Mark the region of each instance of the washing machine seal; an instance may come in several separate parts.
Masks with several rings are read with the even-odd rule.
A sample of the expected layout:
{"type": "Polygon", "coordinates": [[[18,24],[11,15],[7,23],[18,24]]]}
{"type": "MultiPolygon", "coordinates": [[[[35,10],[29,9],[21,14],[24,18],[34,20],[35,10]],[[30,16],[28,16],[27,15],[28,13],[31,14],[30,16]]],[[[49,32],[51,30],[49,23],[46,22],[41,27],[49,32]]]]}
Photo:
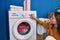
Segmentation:
{"type": "Polygon", "coordinates": [[[13,26],[12,31],[13,36],[17,39],[20,40],[24,40],[28,39],[33,35],[34,31],[33,32],[34,28],[34,27],[31,20],[27,19],[20,19],[20,20],[16,22],[13,26]],[[27,22],[30,26],[30,30],[29,31],[25,36],[25,34],[23,35],[19,33],[17,29],[19,24],[23,22],[27,22]]]}

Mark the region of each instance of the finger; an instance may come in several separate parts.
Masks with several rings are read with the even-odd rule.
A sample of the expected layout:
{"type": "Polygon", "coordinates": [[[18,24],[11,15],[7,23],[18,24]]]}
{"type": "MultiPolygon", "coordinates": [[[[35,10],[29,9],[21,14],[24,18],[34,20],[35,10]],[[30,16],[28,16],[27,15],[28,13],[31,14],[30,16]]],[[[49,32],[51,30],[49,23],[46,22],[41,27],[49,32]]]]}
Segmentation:
{"type": "Polygon", "coordinates": [[[35,14],[31,14],[28,16],[33,16],[35,14]]]}

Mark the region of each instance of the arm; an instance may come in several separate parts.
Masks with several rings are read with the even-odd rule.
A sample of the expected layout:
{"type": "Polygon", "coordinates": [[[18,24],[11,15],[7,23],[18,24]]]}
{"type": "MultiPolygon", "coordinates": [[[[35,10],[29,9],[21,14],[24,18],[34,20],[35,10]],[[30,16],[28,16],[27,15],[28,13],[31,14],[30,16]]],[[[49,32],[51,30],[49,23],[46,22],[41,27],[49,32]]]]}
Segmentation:
{"type": "Polygon", "coordinates": [[[50,26],[51,28],[51,24],[48,22],[43,22],[42,20],[36,19],[35,20],[44,27],[48,29],[49,29],[50,26]]]}
{"type": "Polygon", "coordinates": [[[35,18],[35,17],[32,13],[31,16],[30,14],[31,18],[35,20],[40,24],[46,28],[49,29],[49,28],[51,25],[51,24],[47,22],[42,22],[44,21],[37,19],[39,18],[35,18]]]}

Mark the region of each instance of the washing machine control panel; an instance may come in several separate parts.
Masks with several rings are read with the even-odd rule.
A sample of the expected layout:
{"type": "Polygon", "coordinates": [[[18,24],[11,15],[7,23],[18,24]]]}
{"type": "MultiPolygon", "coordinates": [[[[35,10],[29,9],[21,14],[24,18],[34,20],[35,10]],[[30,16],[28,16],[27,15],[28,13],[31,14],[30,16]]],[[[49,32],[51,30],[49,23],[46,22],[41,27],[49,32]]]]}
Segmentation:
{"type": "Polygon", "coordinates": [[[26,13],[22,14],[22,17],[24,18],[31,17],[29,16],[30,14],[29,13],[26,13]]]}
{"type": "Polygon", "coordinates": [[[31,17],[28,15],[33,14],[36,16],[36,11],[9,11],[9,18],[26,18],[29,17],[27,18],[31,17]]]}

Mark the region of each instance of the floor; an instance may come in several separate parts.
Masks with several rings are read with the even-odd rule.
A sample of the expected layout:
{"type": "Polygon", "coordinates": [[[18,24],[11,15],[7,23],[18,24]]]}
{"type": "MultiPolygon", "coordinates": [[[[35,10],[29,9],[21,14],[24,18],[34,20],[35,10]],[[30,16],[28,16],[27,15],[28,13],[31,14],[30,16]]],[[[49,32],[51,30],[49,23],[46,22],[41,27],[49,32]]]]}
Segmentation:
{"type": "Polygon", "coordinates": [[[36,40],[44,40],[44,36],[42,35],[36,35],[36,40]]]}

